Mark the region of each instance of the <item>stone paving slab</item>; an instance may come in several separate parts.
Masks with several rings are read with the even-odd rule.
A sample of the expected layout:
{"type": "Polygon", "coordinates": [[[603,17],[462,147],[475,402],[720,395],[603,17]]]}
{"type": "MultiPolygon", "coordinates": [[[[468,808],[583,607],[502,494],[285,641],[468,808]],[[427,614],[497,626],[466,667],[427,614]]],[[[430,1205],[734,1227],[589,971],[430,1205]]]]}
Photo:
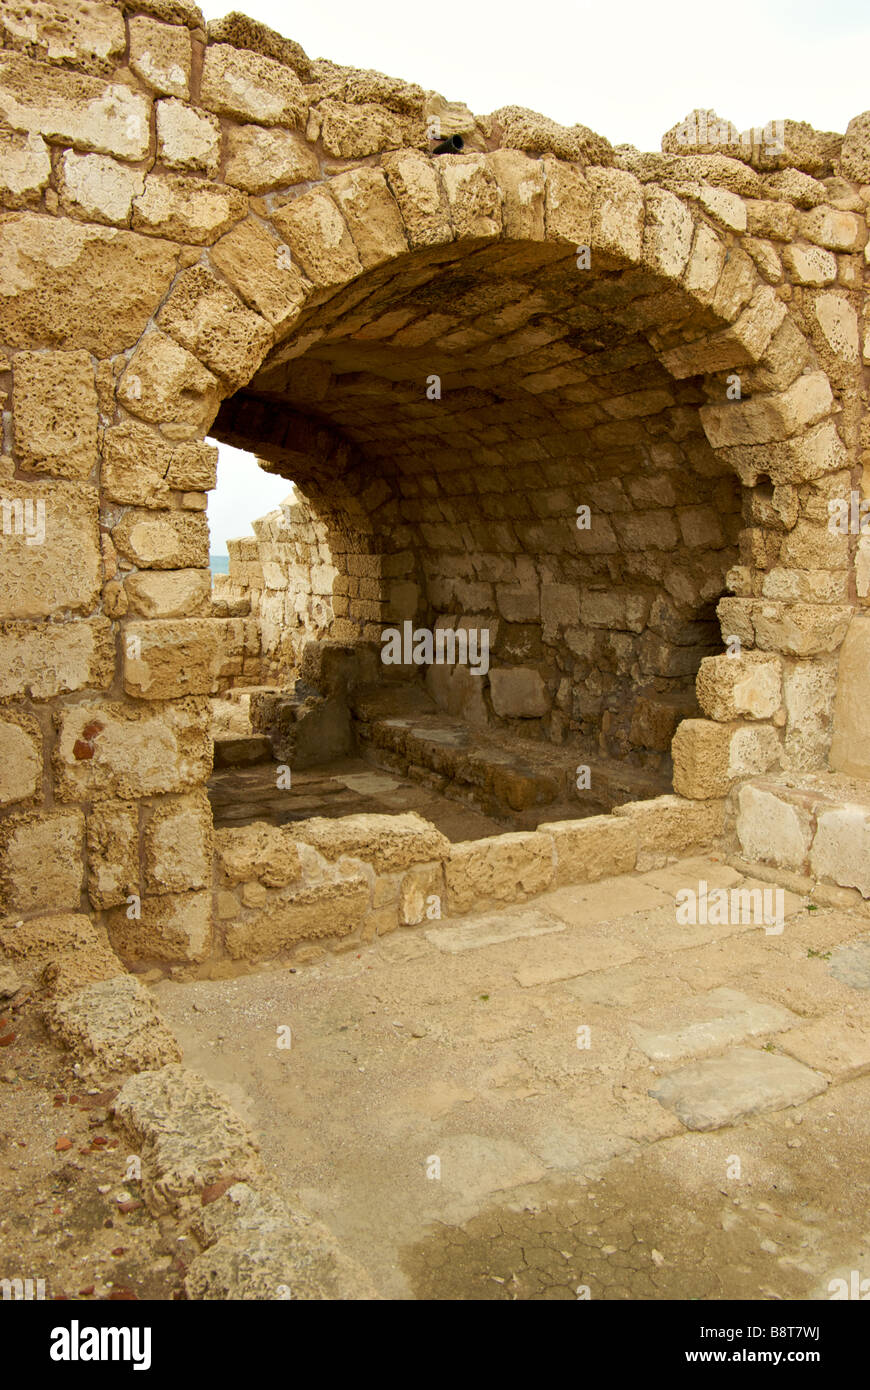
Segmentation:
{"type": "Polygon", "coordinates": [[[870,940],[861,940],[842,947],[833,952],[829,971],[835,978],[857,990],[870,990],[870,940]]]}
{"type": "Polygon", "coordinates": [[[685,1066],[665,1076],[648,1093],[674,1113],[687,1129],[705,1131],[733,1124],[755,1114],[801,1104],[824,1091],[828,1084],[823,1076],[791,1058],[750,1048],[737,1047],[720,1057],[711,1058],[685,1066]]]}
{"type": "Polygon", "coordinates": [[[831,1017],[827,1017],[782,1033],[777,1039],[777,1044],[795,1059],[820,1072],[830,1079],[838,1081],[852,1080],[870,1071],[870,1028],[857,1022],[831,1017]]]}
{"type": "Polygon", "coordinates": [[[763,1001],[758,1001],[739,991],[728,988],[718,988],[665,1007],[653,1009],[629,1024],[629,1031],[640,1049],[654,1062],[670,1062],[719,1050],[748,1038],[780,1031],[796,1024],[799,1019],[790,1011],[763,1001]]]}
{"type": "Polygon", "coordinates": [[[639,952],[632,947],[601,934],[585,931],[573,932],[541,944],[540,950],[543,958],[523,966],[515,972],[514,979],[523,988],[539,987],[574,978],[583,974],[621,966],[637,958],[639,952]]]}
{"type": "Polygon", "coordinates": [[[455,924],[446,923],[440,927],[425,931],[426,940],[443,952],[456,953],[502,944],[520,938],[532,938],[551,933],[564,932],[565,924],[546,912],[535,909],[527,909],[513,915],[508,913],[490,914],[476,918],[456,920],[455,924]]]}
{"type": "Polygon", "coordinates": [[[595,926],[602,922],[616,920],[623,917],[660,908],[672,908],[674,898],[634,875],[621,875],[592,884],[567,887],[543,895],[538,901],[548,911],[554,913],[570,925],[576,927],[595,926]]]}

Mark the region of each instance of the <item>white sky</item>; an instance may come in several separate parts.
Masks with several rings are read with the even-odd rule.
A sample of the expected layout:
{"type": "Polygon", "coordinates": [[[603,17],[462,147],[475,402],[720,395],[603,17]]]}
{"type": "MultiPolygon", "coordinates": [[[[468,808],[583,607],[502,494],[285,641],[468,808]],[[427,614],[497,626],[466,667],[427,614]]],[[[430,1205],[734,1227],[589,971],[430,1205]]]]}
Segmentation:
{"type": "MultiPolygon", "coordinates": [[[[619,4],[567,0],[462,0],[456,5],[427,5],[418,0],[315,0],[292,9],[277,0],[199,0],[207,20],[239,9],[300,43],[309,55],[402,77],[485,114],[504,105],[525,105],[565,124],[584,123],[612,141],[657,151],[662,133],[696,108],[710,108],[742,129],[781,119],[805,120],[819,129],[844,132],[851,117],[870,107],[870,7],[867,0],[657,0],[619,0],[619,4]]],[[[222,445],[218,492],[209,503],[213,553],[225,553],[225,537],[248,533],[250,520],[273,508],[290,491],[284,480],[271,478],[222,445]]]]}

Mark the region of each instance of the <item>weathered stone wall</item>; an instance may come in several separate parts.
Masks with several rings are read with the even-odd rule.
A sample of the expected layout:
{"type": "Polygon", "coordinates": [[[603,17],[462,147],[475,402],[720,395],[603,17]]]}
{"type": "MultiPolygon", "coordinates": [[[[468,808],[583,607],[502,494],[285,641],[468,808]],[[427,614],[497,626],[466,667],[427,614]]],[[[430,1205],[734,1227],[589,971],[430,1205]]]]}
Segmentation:
{"type": "MultiPolygon", "coordinates": [[[[208,694],[259,655],[262,615],[221,631],[211,608],[205,502],[216,475],[208,434],[247,446],[302,487],[334,564],[332,636],[379,641],[384,623],[498,617],[497,662],[534,693],[547,736],[611,737],[615,752],[632,745],[625,692],[682,693],[711,640],[709,606],[728,582],[719,613],[723,636],[741,638],[744,678],[714,655],[699,692],[706,718],[682,724],[675,749],[678,787],[687,798],[721,798],[737,781],[777,766],[820,767],[827,756],[836,694],[836,758],[854,759],[855,711],[866,706],[858,614],[869,605],[867,539],[828,530],[828,501],[867,490],[866,337],[868,116],[858,116],[843,139],[786,122],[783,145],[645,155],[511,107],[483,118],[403,81],[307,59],[297,45],[237,16],[206,26],[189,0],[49,1],[34,7],[7,0],[0,8],[0,383],[3,400],[0,529],[0,914],[12,921],[49,910],[104,913],[114,940],[146,958],[179,961],[208,954],[213,928],[210,823],[203,787],[211,766],[208,694]],[[466,152],[432,158],[431,121],[466,136],[466,152]],[[849,686],[837,693],[837,661],[846,638],[849,686]],[[591,530],[576,529],[576,506],[591,506],[591,530]]],[[[279,621],[277,603],[265,618],[268,646],[279,621]]]]}

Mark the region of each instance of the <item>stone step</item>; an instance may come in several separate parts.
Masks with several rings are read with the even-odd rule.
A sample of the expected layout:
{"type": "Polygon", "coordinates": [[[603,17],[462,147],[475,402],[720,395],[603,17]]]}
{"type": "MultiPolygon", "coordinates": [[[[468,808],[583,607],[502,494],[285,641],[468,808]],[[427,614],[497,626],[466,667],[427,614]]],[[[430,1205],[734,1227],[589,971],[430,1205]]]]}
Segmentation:
{"type": "Polygon", "coordinates": [[[800,1104],[823,1092],[827,1086],[825,1077],[790,1057],[748,1047],[735,1047],[726,1054],[685,1066],[663,1077],[648,1093],[677,1116],[681,1123],[690,1130],[705,1131],[732,1125],[752,1115],[800,1104]]]}
{"type": "Polygon", "coordinates": [[[214,742],[214,768],[222,768],[244,766],[272,762],[273,758],[270,740],[263,734],[216,736],[214,742]]]}
{"type": "Polygon", "coordinates": [[[804,773],[751,779],[741,786],[738,795],[737,836],[745,859],[805,875],[844,888],[857,889],[865,899],[870,898],[870,787],[866,782],[835,773],[804,773]]]}

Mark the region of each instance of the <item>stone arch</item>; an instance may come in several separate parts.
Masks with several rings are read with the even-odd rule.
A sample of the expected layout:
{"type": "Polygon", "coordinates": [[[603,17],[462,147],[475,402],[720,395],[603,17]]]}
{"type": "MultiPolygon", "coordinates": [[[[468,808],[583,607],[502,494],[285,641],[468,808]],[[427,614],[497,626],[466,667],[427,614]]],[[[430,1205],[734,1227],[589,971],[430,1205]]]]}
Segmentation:
{"type": "MultiPolygon", "coordinates": [[[[867,587],[857,537],[826,529],[826,487],[858,486],[866,436],[858,339],[864,206],[846,162],[827,185],[789,165],[779,174],[707,153],[689,159],[618,152],[582,127],[566,130],[511,107],[482,120],[407,83],[307,60],[300,49],[256,26],[206,32],[192,6],[112,5],[105,34],[5,31],[0,64],[0,118],[14,173],[5,179],[0,227],[0,335],[12,392],[11,455],[3,464],[8,514],[45,502],[51,524],[44,556],[11,542],[3,613],[8,647],[5,734],[24,769],[4,805],[2,863],[40,862],[40,846],[64,844],[57,873],[37,883],[32,872],[5,895],[8,912],[84,906],[109,913],[121,944],[146,936],[152,953],[170,961],[207,955],[211,914],[208,811],[201,791],[210,765],[206,702],[228,648],[214,639],[207,584],[204,495],[214,481],[214,454],[203,441],[216,420],[230,431],[253,381],[259,409],[287,363],[311,364],[341,313],[369,323],[373,299],[402,276],[407,297],[441,264],[498,265],[498,278],[564,272],[588,246],[593,274],[629,289],[608,308],[609,321],[646,342],[660,382],[685,383],[711,455],[741,479],[747,511],[720,616],[725,634],[739,637],[746,660],[740,681],[725,655],[704,660],[697,690],[706,719],[686,721],[675,740],[676,790],[696,799],[723,798],[735,781],[782,759],[799,768],[823,765],[837,651],[867,587]],[[468,153],[432,157],[426,132],[432,113],[467,135],[468,153]],[[148,929],[124,924],[124,903],[136,891],[153,901],[148,929]],[[727,400],[725,376],[738,372],[744,398],[727,400]]],[[[365,497],[366,449],[323,410],[301,401],[273,448],[297,453],[357,554],[379,554],[370,519],[394,499],[365,497]]],[[[540,395],[579,388],[580,372],[555,360],[540,395]]],[[[240,661],[255,636],[240,618],[229,634],[230,661],[240,661]]],[[[268,422],[257,427],[263,452],[270,448],[268,422]]],[[[613,386],[606,402],[634,393],[613,386]]]]}

